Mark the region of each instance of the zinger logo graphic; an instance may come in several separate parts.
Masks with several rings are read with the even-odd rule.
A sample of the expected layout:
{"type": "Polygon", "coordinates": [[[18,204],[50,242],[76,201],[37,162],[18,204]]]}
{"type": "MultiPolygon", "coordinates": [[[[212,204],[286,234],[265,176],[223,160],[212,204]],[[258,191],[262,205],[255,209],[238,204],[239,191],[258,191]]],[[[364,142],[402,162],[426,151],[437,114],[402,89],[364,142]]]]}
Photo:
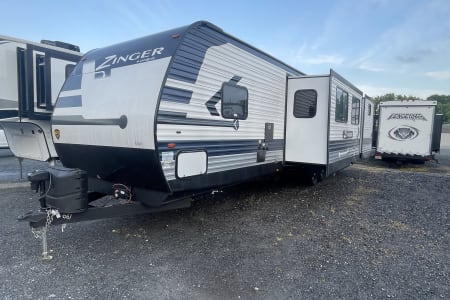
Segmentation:
{"type": "Polygon", "coordinates": [[[392,113],[388,118],[388,120],[392,119],[409,120],[415,121],[418,120],[427,121],[427,120],[422,114],[418,113],[392,113]]]}
{"type": "Polygon", "coordinates": [[[419,134],[419,130],[416,128],[409,126],[405,125],[401,125],[393,128],[388,132],[388,135],[391,139],[399,141],[403,141],[415,139],[419,134]]]}
{"type": "Polygon", "coordinates": [[[103,62],[96,67],[95,70],[96,72],[103,71],[106,69],[116,66],[122,66],[127,65],[133,63],[140,63],[148,61],[153,60],[159,55],[163,55],[164,47],[157,47],[159,48],[150,49],[143,51],[139,51],[131,54],[121,55],[114,54],[109,56],[105,57],[103,62]]]}

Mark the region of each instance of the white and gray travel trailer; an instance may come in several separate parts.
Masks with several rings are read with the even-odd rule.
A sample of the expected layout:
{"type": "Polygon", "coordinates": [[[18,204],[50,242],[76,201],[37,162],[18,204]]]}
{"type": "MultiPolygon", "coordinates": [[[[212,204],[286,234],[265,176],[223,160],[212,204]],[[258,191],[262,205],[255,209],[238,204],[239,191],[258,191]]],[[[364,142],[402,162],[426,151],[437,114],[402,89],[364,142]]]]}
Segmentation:
{"type": "Polygon", "coordinates": [[[287,108],[286,117],[285,166],[301,166],[308,170],[312,184],[360,159],[361,147],[363,127],[361,102],[363,104],[363,92],[334,71],[330,69],[330,74],[318,76],[304,76],[288,78],[287,108]]]}
{"type": "Polygon", "coordinates": [[[410,101],[395,101],[381,102],[379,106],[379,116],[377,146],[375,157],[377,159],[414,160],[428,160],[433,159],[435,153],[440,151],[440,136],[442,128],[442,116],[435,113],[437,101],[422,101],[412,100],[410,101]]]}
{"type": "MultiPolygon", "coordinates": [[[[88,206],[91,201],[103,195],[112,195],[127,202],[134,201],[141,213],[156,207],[173,208],[187,205],[184,198],[224,186],[279,172],[284,167],[303,166],[317,178],[322,178],[347,166],[360,157],[363,93],[333,70],[325,76],[308,76],[251,46],[231,36],[212,24],[201,21],[191,25],[88,52],[80,61],[65,82],[57,100],[52,118],[52,133],[56,151],[65,168],[52,168],[30,174],[29,178],[34,188],[41,191],[41,206],[47,210],[54,208],[63,213],[85,212],[73,216],[71,221],[104,216],[88,206]]],[[[108,210],[108,216],[130,214],[131,204],[108,210]]],[[[39,222],[47,220],[44,213],[39,222]]]]}
{"type": "Polygon", "coordinates": [[[26,158],[44,161],[57,157],[53,144],[50,129],[50,117],[59,92],[67,76],[82,56],[77,46],[61,42],[45,41],[37,43],[0,35],[0,129],[0,135],[5,134],[10,148],[14,155],[20,158],[26,158]]]}

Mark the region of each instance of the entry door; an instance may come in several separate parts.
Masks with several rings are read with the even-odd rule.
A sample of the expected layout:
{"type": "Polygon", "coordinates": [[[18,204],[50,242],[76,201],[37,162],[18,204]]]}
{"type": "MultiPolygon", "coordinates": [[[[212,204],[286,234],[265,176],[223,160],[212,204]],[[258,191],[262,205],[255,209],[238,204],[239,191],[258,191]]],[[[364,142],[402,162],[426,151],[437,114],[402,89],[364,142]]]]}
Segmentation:
{"type": "Polygon", "coordinates": [[[292,78],[288,79],[287,111],[286,122],[286,136],[285,161],[290,162],[312,164],[326,164],[327,160],[327,137],[328,117],[329,95],[329,76],[317,76],[313,77],[306,77],[292,78]]]}

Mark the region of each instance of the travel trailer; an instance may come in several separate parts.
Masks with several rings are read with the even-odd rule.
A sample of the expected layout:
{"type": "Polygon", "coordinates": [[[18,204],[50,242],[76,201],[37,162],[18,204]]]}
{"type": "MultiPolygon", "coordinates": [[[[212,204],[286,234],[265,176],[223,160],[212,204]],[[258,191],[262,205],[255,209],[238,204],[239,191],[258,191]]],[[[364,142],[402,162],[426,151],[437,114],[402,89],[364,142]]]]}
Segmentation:
{"type": "MultiPolygon", "coordinates": [[[[349,165],[360,157],[365,134],[370,135],[362,130],[366,113],[363,92],[334,71],[322,76],[308,76],[242,41],[231,36],[212,24],[202,22],[88,52],[76,66],[64,83],[53,111],[51,132],[56,151],[64,167],[55,167],[29,174],[32,187],[41,193],[40,201],[44,211],[56,210],[61,213],[72,214],[71,221],[81,220],[189,206],[191,196],[278,172],[283,169],[300,167],[308,174],[313,183],[349,165]],[[128,204],[114,207],[91,208],[94,202],[105,194],[128,204]]],[[[48,216],[45,212],[37,216],[29,216],[22,218],[43,225],[48,216]]]]}
{"type": "Polygon", "coordinates": [[[395,101],[381,102],[379,106],[379,116],[377,145],[375,159],[406,160],[414,160],[423,161],[433,159],[435,153],[440,151],[440,139],[442,128],[442,115],[436,115],[436,101],[406,100],[408,101],[395,101]]]}
{"type": "Polygon", "coordinates": [[[43,40],[41,44],[5,36],[0,36],[0,130],[0,146],[8,146],[16,157],[45,161],[49,161],[57,157],[53,144],[50,129],[50,117],[60,89],[66,78],[82,55],[78,47],[67,43],[43,40]],[[6,145],[4,141],[8,140],[6,145]]]}

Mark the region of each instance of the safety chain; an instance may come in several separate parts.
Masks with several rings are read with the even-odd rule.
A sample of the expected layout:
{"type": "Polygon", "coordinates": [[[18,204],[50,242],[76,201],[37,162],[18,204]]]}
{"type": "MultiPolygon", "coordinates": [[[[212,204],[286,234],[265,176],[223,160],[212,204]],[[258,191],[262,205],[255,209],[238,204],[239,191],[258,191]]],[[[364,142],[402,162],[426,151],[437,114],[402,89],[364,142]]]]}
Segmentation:
{"type": "Polygon", "coordinates": [[[38,229],[32,227],[31,229],[32,233],[36,239],[41,239],[44,232],[45,231],[47,231],[53,221],[55,216],[57,217],[55,218],[61,218],[61,217],[66,220],[70,220],[72,216],[72,214],[61,214],[55,209],[49,209],[45,212],[47,212],[46,222],[45,224],[42,228],[38,229]]]}
{"type": "Polygon", "coordinates": [[[41,239],[43,235],[44,232],[46,232],[53,221],[54,215],[55,215],[54,210],[50,209],[48,209],[47,212],[46,222],[45,226],[39,229],[34,228],[32,227],[31,229],[32,233],[36,239],[41,239]]]}

